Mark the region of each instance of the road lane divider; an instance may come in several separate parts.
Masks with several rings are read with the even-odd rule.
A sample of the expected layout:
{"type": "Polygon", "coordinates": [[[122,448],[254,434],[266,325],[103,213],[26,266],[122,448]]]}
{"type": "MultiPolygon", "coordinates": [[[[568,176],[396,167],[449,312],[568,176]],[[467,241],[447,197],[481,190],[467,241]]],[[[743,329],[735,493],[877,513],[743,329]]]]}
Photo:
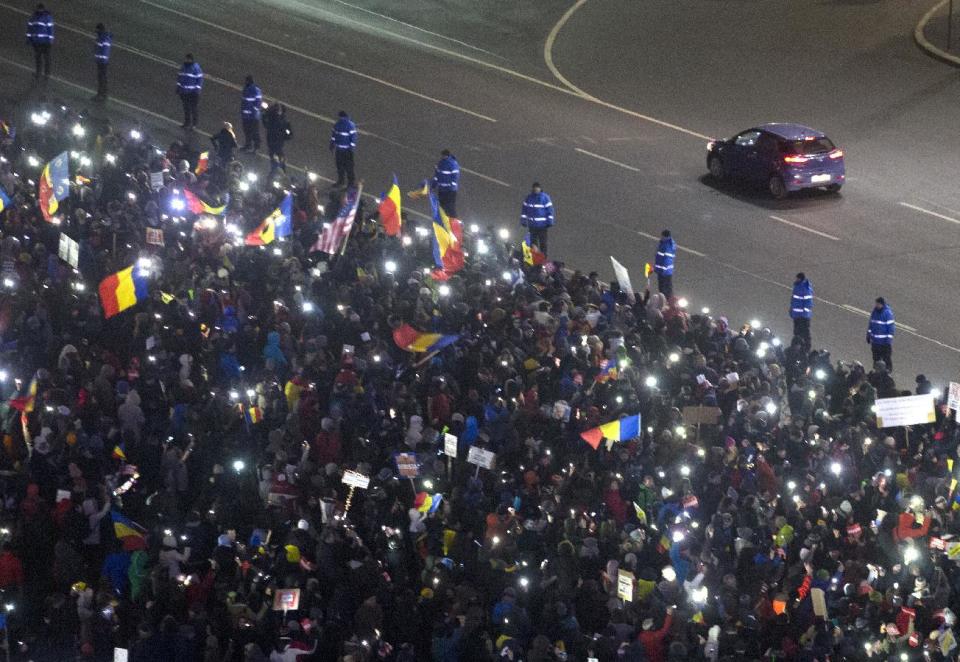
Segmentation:
{"type": "Polygon", "coordinates": [[[840,241],[840,238],[830,234],[814,229],[802,225],[774,215],[770,215],[769,218],[781,223],[795,228],[804,231],[835,241],[840,241]]]}
{"type": "Polygon", "coordinates": [[[599,160],[633,172],[640,173],[640,169],[595,153],[576,147],[575,151],[599,160]]]}
{"type": "Polygon", "coordinates": [[[899,205],[912,210],[955,224],[960,226],[960,220],[951,217],[932,210],[921,207],[906,202],[900,201],[899,205]]]}

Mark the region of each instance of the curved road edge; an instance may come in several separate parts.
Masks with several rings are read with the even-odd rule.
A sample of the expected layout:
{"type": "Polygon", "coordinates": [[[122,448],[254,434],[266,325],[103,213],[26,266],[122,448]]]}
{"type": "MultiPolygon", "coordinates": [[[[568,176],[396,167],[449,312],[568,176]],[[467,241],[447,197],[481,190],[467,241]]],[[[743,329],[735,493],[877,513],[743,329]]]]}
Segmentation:
{"type": "Polygon", "coordinates": [[[949,0],[940,0],[925,13],[916,26],[914,32],[914,39],[917,44],[926,54],[941,61],[956,67],[960,67],[960,57],[949,53],[933,45],[925,34],[926,28],[933,16],[949,2],[949,0]]]}

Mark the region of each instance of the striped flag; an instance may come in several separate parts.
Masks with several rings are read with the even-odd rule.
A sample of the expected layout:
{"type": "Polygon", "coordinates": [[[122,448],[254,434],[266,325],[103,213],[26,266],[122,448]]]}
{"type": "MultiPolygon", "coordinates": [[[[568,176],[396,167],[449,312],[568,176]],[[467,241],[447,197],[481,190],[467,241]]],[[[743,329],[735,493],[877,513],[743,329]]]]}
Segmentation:
{"type": "Polygon", "coordinates": [[[387,236],[398,236],[402,229],[401,206],[401,195],[396,175],[394,173],[391,187],[383,197],[378,210],[379,219],[384,228],[384,231],[387,236]]]}
{"type": "Polygon", "coordinates": [[[460,335],[445,335],[437,333],[423,333],[408,324],[403,324],[393,331],[393,338],[397,346],[405,351],[417,353],[438,351],[455,342],[459,339],[460,335]]]}
{"type": "Polygon", "coordinates": [[[640,435],[640,414],[625,417],[585,431],[581,433],[580,437],[596,450],[604,438],[615,441],[627,441],[640,435]]]}
{"type": "Polygon", "coordinates": [[[537,266],[545,263],[548,257],[541,251],[539,247],[531,242],[530,233],[527,233],[522,244],[524,263],[529,266],[537,266]]]}
{"type": "Polygon", "coordinates": [[[38,197],[43,218],[50,223],[59,208],[59,203],[70,195],[69,168],[69,157],[68,152],[64,151],[46,164],[40,178],[38,186],[38,197]]]}
{"type": "Polygon", "coordinates": [[[345,243],[352,229],[362,189],[362,184],[356,189],[348,189],[344,195],[341,207],[335,220],[331,223],[325,223],[323,229],[315,244],[311,247],[311,252],[322,252],[332,255],[338,253],[345,247],[345,243]]]}
{"type": "Polygon", "coordinates": [[[209,151],[205,151],[200,153],[195,170],[195,175],[199,176],[205,172],[206,172],[209,166],[209,151]]]}

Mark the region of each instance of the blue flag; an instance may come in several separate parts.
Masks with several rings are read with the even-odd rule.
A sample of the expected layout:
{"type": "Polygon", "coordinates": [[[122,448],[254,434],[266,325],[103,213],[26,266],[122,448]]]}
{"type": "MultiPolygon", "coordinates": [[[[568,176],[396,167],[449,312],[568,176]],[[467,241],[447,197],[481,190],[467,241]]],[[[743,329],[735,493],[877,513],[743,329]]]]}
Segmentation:
{"type": "Polygon", "coordinates": [[[280,238],[292,235],[292,208],[293,200],[292,193],[288,192],[278,207],[272,212],[271,217],[273,219],[275,231],[275,236],[280,238]]]}

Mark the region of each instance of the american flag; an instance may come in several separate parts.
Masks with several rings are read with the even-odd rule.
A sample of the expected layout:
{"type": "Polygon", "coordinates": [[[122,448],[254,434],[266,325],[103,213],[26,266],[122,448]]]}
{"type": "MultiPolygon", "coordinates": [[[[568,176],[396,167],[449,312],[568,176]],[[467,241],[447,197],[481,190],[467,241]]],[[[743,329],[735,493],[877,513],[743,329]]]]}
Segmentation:
{"type": "Polygon", "coordinates": [[[315,252],[324,252],[332,255],[338,253],[343,246],[352,229],[362,189],[362,185],[356,189],[349,189],[344,195],[340,209],[333,223],[325,223],[320,235],[310,251],[315,252]]]}

